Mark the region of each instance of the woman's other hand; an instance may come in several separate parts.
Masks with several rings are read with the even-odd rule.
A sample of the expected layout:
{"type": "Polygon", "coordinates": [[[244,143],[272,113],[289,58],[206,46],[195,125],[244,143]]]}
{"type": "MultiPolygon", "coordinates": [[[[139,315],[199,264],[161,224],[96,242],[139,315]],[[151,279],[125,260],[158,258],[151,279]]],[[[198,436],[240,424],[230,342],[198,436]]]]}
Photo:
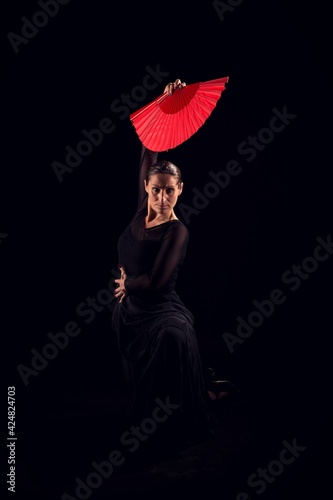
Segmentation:
{"type": "Polygon", "coordinates": [[[172,83],[172,82],[165,86],[164,93],[169,93],[167,94],[172,95],[176,89],[180,89],[186,86],[186,83],[181,81],[180,79],[176,79],[175,82],[172,83]]]}
{"type": "Polygon", "coordinates": [[[115,279],[114,282],[119,285],[118,286],[115,291],[114,294],[116,298],[120,298],[119,299],[120,304],[127,295],[127,292],[125,286],[125,281],[127,277],[125,270],[123,266],[119,266],[120,272],[121,274],[119,279],[115,279]]]}

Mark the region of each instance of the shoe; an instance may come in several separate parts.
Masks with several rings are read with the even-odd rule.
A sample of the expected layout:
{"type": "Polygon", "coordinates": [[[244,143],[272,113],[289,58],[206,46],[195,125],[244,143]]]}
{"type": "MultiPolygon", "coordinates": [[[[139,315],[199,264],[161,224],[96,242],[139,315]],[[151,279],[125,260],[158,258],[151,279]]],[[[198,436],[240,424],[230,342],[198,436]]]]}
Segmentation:
{"type": "Polygon", "coordinates": [[[225,380],[211,380],[207,385],[207,390],[210,397],[213,400],[226,398],[226,397],[238,395],[240,391],[236,386],[229,381],[225,380]]]}
{"type": "Polygon", "coordinates": [[[216,371],[212,368],[208,368],[207,373],[207,378],[206,385],[209,397],[213,401],[217,399],[220,400],[230,396],[240,395],[240,391],[234,384],[227,380],[223,380],[217,379],[216,375],[216,371]]]}

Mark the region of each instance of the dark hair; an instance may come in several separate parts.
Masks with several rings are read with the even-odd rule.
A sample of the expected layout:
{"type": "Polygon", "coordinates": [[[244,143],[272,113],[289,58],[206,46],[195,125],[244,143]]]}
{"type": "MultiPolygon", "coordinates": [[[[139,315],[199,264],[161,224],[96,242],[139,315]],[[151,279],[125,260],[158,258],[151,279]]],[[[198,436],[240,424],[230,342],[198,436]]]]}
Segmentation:
{"type": "Polygon", "coordinates": [[[159,174],[168,174],[178,178],[178,184],[179,186],[182,181],[182,177],[180,169],[175,165],[171,162],[166,160],[160,160],[155,163],[155,164],[151,166],[148,172],[146,179],[146,183],[148,184],[149,180],[152,175],[159,174]]]}

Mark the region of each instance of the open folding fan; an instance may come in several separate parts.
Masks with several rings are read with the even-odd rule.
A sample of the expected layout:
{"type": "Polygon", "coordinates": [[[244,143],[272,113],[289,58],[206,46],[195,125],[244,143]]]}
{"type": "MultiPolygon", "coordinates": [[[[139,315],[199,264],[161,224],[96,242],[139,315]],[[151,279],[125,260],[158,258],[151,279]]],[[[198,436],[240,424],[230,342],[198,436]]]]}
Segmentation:
{"type": "Polygon", "coordinates": [[[165,93],[159,96],[153,101],[130,115],[130,119],[142,143],[149,149],[156,152],[166,151],[179,145],[191,137],[205,122],[212,112],[221,96],[229,77],[220,78],[208,81],[195,83],[176,89],[172,95],[165,93]]]}

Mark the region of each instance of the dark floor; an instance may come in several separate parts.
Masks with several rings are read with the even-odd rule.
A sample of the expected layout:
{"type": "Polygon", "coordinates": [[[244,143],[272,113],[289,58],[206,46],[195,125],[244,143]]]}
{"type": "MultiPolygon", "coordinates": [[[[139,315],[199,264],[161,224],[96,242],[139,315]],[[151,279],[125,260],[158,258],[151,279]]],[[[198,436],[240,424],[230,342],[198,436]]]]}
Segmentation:
{"type": "Polygon", "coordinates": [[[111,452],[119,448],[120,428],[128,397],[123,392],[114,390],[112,394],[90,394],[64,398],[61,406],[58,401],[50,402],[35,419],[27,419],[30,429],[23,432],[20,442],[19,467],[17,474],[18,497],[48,500],[59,499],[130,499],[138,495],[143,498],[184,498],[196,493],[200,496],[231,500],[247,500],[261,497],[265,499],[288,499],[309,498],[316,499],[327,498],[330,469],[330,460],[326,456],[332,449],[329,443],[329,419],[324,410],[325,405],[318,405],[315,399],[303,402],[304,406],[282,403],[269,396],[246,394],[232,399],[220,401],[214,410],[217,421],[211,435],[191,444],[181,446],[173,453],[161,453],[159,457],[149,450],[149,438],[133,453],[122,453],[125,461],[120,465],[104,471],[105,477],[98,476],[92,464],[108,461],[111,452]],[[282,455],[289,462],[282,465],[279,457],[282,450],[294,446],[294,455],[289,451],[282,455]]]}

